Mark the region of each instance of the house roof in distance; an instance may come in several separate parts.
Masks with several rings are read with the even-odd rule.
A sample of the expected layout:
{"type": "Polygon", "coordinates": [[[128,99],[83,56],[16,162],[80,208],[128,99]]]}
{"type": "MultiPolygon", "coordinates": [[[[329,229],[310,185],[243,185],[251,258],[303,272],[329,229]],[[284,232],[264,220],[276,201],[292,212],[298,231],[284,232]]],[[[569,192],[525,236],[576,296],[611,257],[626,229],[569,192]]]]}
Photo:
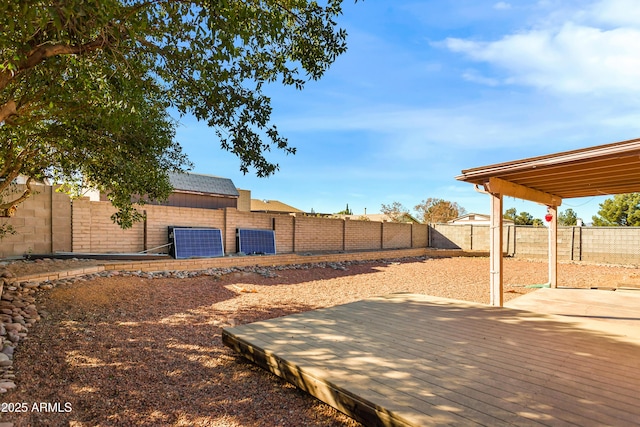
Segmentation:
{"type": "MultiPolygon", "coordinates": [[[[446,222],[449,224],[489,224],[491,218],[489,214],[475,213],[468,213],[453,219],[446,222]]],[[[503,219],[503,224],[515,224],[512,220],[507,219],[503,219]]]]}
{"type": "MultiPolygon", "coordinates": [[[[347,215],[337,214],[332,217],[345,219],[346,218],[353,220],[366,220],[378,222],[393,222],[391,217],[385,214],[373,214],[347,215]]],[[[402,221],[399,222],[420,224],[420,221],[408,213],[405,213],[401,215],[402,221]]]]}
{"type": "Polygon", "coordinates": [[[239,193],[231,179],[209,175],[189,173],[169,173],[170,182],[176,192],[212,195],[220,195],[230,197],[239,197],[239,193]]]}
{"type": "Polygon", "coordinates": [[[251,199],[251,212],[267,212],[290,213],[303,213],[303,211],[291,206],[276,200],[269,200],[251,199]]]}

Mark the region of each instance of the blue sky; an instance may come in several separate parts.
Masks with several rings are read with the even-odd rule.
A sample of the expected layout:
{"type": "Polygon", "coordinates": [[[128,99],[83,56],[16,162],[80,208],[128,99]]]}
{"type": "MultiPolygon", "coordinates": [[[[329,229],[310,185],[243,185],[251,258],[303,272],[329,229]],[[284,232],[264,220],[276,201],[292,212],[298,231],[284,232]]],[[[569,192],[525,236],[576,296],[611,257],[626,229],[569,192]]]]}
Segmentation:
{"type": "MultiPolygon", "coordinates": [[[[303,91],[275,86],[268,88],[274,109],[272,119],[297,152],[293,157],[273,150],[267,157],[281,166],[273,177],[259,178],[252,174],[242,175],[237,158],[220,149],[213,130],[189,117],[182,118],[177,137],[195,165],[194,172],[230,177],[239,188],[251,190],[253,198],[279,200],[303,210],[330,213],[343,210],[347,202],[355,214],[380,212],[380,205],[396,201],[411,209],[429,196],[456,202],[470,212],[489,213],[489,196],[476,193],[472,185],[454,180],[463,169],[640,137],[640,11],[635,0],[578,1],[388,0],[367,0],[355,4],[347,0],[339,24],[348,31],[348,51],[333,64],[321,81],[309,82],[303,91]]],[[[571,208],[588,223],[605,198],[566,199],[560,209],[571,208]]],[[[529,202],[507,198],[504,205],[543,218],[546,208],[529,202]]]]}

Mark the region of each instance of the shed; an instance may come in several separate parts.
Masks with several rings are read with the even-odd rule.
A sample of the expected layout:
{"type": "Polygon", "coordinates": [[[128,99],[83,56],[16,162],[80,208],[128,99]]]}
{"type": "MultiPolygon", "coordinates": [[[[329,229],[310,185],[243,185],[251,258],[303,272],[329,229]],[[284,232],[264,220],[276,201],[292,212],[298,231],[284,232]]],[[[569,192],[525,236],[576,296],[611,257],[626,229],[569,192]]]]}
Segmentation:
{"type": "Polygon", "coordinates": [[[239,198],[240,194],[231,179],[210,175],[187,173],[170,173],[169,177],[174,190],[167,200],[161,205],[184,207],[214,209],[218,209],[228,207],[237,208],[239,198]]]}

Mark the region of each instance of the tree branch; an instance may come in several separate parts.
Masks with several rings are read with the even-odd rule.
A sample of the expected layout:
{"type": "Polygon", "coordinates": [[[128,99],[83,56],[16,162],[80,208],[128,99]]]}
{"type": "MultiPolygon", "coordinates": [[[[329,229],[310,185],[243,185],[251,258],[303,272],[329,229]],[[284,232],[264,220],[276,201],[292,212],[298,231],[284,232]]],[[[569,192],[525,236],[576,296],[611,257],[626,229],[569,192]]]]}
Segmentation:
{"type": "Polygon", "coordinates": [[[2,170],[0,174],[0,178],[2,178],[2,181],[0,181],[0,194],[7,189],[14,179],[20,175],[23,166],[26,159],[33,156],[35,153],[34,149],[29,149],[29,147],[24,147],[17,157],[12,157],[11,161],[6,163],[2,170]]]}
{"type": "Polygon", "coordinates": [[[77,55],[98,50],[104,47],[108,42],[107,37],[104,36],[89,42],[79,45],[53,44],[41,45],[30,51],[22,62],[18,66],[18,70],[14,71],[6,69],[0,73],[0,90],[5,89],[11,80],[24,71],[30,69],[52,57],[62,55],[77,55]]]}
{"type": "MultiPolygon", "coordinates": [[[[15,178],[19,175],[19,168],[16,168],[9,170],[7,174],[0,177],[4,180],[0,181],[0,195],[7,189],[8,189],[11,184],[15,178]]],[[[0,199],[1,201],[1,196],[0,199]]]]}
{"type": "Polygon", "coordinates": [[[61,55],[70,55],[81,54],[94,51],[104,47],[107,43],[106,37],[100,38],[84,44],[76,46],[72,46],[63,44],[45,45],[41,45],[29,52],[26,59],[18,66],[20,71],[35,67],[38,64],[51,57],[61,55]]]}
{"type": "Polygon", "coordinates": [[[296,13],[291,9],[282,5],[283,4],[277,3],[276,2],[276,7],[285,12],[294,18],[294,20],[298,22],[298,24],[302,25],[305,21],[304,20],[300,15],[296,13]]]}
{"type": "Polygon", "coordinates": [[[0,203],[0,211],[4,210],[8,210],[17,205],[25,200],[30,197],[33,191],[31,185],[33,180],[30,176],[27,180],[26,185],[27,189],[23,193],[21,196],[14,200],[3,203],[0,203]]]}
{"type": "Polygon", "coordinates": [[[17,105],[15,101],[14,100],[10,100],[5,103],[5,104],[0,106],[0,124],[4,122],[8,118],[13,115],[17,114],[17,105]]]}

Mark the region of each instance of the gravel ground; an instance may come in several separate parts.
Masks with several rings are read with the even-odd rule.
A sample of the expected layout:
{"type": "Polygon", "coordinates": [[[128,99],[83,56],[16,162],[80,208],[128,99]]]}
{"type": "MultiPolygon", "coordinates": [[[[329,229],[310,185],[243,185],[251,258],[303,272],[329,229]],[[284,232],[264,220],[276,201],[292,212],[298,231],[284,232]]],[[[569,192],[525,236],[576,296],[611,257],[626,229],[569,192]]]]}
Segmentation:
{"type": "MultiPolygon", "coordinates": [[[[361,426],[354,421],[270,374],[254,366],[221,344],[221,328],[354,301],[373,296],[402,291],[488,303],[489,259],[483,258],[414,259],[353,263],[238,271],[218,278],[205,276],[183,279],[147,279],[139,277],[104,277],[59,286],[52,290],[38,293],[36,305],[42,317],[16,349],[14,364],[17,388],[0,396],[4,408],[23,408],[23,413],[0,413],[0,422],[12,422],[17,426],[316,426],[361,426]]],[[[566,287],[614,286],[638,278],[638,269],[629,267],[560,264],[559,281],[566,287]]],[[[505,301],[531,291],[523,285],[546,282],[547,263],[505,259],[505,301]]]]}
{"type": "Polygon", "coordinates": [[[45,259],[4,261],[0,262],[0,268],[6,268],[18,277],[22,277],[34,274],[63,271],[94,266],[105,262],[104,261],[88,259],[59,259],[43,258],[45,259]]]}

